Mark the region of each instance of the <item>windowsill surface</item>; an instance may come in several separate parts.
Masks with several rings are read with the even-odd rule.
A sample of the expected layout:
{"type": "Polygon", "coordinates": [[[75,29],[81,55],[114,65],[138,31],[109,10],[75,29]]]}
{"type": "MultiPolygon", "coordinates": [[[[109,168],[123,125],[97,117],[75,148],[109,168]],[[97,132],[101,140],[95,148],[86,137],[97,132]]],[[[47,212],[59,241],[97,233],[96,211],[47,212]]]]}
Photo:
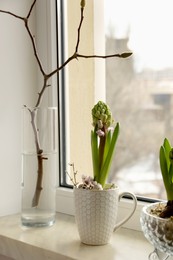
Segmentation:
{"type": "Polygon", "coordinates": [[[57,213],[56,223],[52,227],[42,228],[25,228],[20,225],[20,215],[13,215],[0,218],[0,254],[18,260],[39,260],[76,259],[78,260],[83,259],[88,260],[105,259],[114,260],[112,259],[121,260],[135,259],[146,260],[149,254],[153,249],[147,240],[146,240],[141,232],[123,228],[116,231],[113,235],[109,244],[102,246],[89,246],[85,245],[80,242],[76,225],[73,216],[57,213]]]}

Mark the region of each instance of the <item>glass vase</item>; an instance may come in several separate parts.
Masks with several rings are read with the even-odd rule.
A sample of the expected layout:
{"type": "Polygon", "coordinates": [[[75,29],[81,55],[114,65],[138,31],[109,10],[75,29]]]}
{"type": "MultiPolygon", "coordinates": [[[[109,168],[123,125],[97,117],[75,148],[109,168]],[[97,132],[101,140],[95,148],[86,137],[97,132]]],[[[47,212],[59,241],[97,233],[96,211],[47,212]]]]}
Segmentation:
{"type": "Polygon", "coordinates": [[[57,108],[29,108],[25,107],[23,110],[23,141],[22,164],[22,206],[21,219],[22,225],[30,227],[51,226],[55,221],[55,213],[56,211],[55,206],[57,175],[57,108]]]}

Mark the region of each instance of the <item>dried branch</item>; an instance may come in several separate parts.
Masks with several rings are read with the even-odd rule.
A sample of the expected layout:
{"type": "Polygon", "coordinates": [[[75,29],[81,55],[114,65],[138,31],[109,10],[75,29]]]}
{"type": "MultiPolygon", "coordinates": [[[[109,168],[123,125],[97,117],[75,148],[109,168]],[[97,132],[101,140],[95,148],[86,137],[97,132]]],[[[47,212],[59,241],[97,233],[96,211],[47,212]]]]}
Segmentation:
{"type": "MultiPolygon", "coordinates": [[[[29,27],[29,19],[32,13],[32,12],[37,0],[34,0],[32,3],[28,13],[26,17],[22,17],[13,13],[9,11],[0,10],[0,13],[2,13],[10,15],[14,17],[23,21],[25,26],[26,32],[27,32],[31,42],[33,48],[33,52],[37,63],[44,80],[43,85],[40,92],[39,92],[35,107],[33,110],[28,109],[31,115],[31,122],[35,138],[35,143],[37,155],[38,167],[38,173],[37,180],[34,197],[33,199],[32,206],[35,207],[38,205],[39,200],[42,188],[43,170],[43,160],[48,158],[44,158],[43,153],[43,151],[40,146],[39,139],[39,134],[35,120],[36,113],[36,109],[40,106],[42,98],[47,87],[49,86],[47,82],[54,74],[58,73],[68,64],[73,60],[75,59],[82,58],[99,58],[103,59],[116,57],[121,58],[125,58],[129,57],[132,53],[131,52],[127,53],[107,55],[88,55],[80,54],[78,53],[80,41],[80,35],[84,18],[84,14],[85,0],[81,0],[81,14],[79,24],[79,26],[77,30],[77,39],[74,54],[69,57],[62,65],[58,67],[54,70],[47,74],[46,74],[41,62],[41,60],[38,54],[34,37],[31,32],[30,28],[29,27]]],[[[74,182],[76,183],[75,175],[74,175],[74,182]]],[[[73,168],[73,169],[75,173],[75,169],[73,168]]]]}
{"type": "Polygon", "coordinates": [[[69,57],[62,65],[58,67],[54,70],[47,74],[45,72],[41,63],[41,60],[38,54],[35,42],[34,37],[31,32],[28,23],[29,17],[30,17],[37,0],[34,0],[26,17],[22,17],[8,11],[0,10],[0,13],[5,13],[13,16],[24,21],[25,27],[30,38],[33,47],[34,55],[35,57],[40,70],[44,78],[44,83],[41,90],[35,107],[39,106],[41,102],[41,99],[43,95],[45,90],[48,86],[47,82],[49,78],[51,78],[54,74],[58,73],[70,62],[75,59],[82,58],[87,58],[85,59],[92,58],[100,58],[102,59],[119,57],[117,58],[126,58],[132,55],[132,53],[131,52],[119,54],[105,55],[89,55],[79,54],[78,52],[80,41],[80,33],[82,28],[82,24],[84,19],[84,11],[85,1],[81,0],[81,14],[80,19],[79,26],[77,30],[77,39],[74,54],[69,57]]]}
{"type": "Polygon", "coordinates": [[[37,207],[39,202],[39,197],[40,199],[41,192],[43,188],[42,188],[43,172],[44,172],[43,169],[43,160],[48,160],[48,158],[43,156],[42,154],[37,154],[38,168],[37,174],[38,178],[37,176],[37,181],[35,190],[32,202],[32,207],[37,207]]]}
{"type": "Polygon", "coordinates": [[[24,20],[24,18],[9,11],[0,10],[1,14],[2,13],[8,14],[18,19],[24,20]]]}
{"type": "Polygon", "coordinates": [[[37,102],[35,106],[35,107],[39,107],[40,103],[41,103],[42,97],[46,88],[50,86],[51,85],[47,84],[48,78],[45,74],[44,77],[44,82],[43,86],[41,90],[38,94],[38,97],[37,102]]]}
{"type": "Polygon", "coordinates": [[[36,3],[36,0],[34,0],[31,6],[27,16],[27,18],[28,20],[30,16],[34,7],[36,3]]]}
{"type": "Polygon", "coordinates": [[[77,54],[77,57],[80,58],[87,58],[85,59],[90,58],[101,58],[103,59],[117,57],[122,58],[126,58],[132,55],[132,53],[130,52],[126,53],[118,54],[104,55],[85,55],[77,54]]]}
{"type": "Polygon", "coordinates": [[[78,51],[80,40],[80,33],[83,21],[84,17],[83,12],[84,12],[84,8],[81,8],[81,16],[79,25],[78,29],[77,40],[75,51],[75,52],[77,55],[78,51]]]}
{"type": "Polygon", "coordinates": [[[37,127],[36,120],[35,122],[37,113],[37,107],[36,107],[32,110],[29,108],[25,106],[23,106],[27,108],[30,114],[31,118],[31,124],[33,129],[35,140],[35,142],[37,154],[41,154],[43,151],[40,146],[39,139],[39,131],[37,127]]]}
{"type": "Polygon", "coordinates": [[[30,38],[32,44],[35,57],[40,70],[43,76],[44,76],[46,75],[44,71],[42,66],[41,61],[37,52],[37,50],[35,42],[34,37],[31,32],[28,24],[28,18],[24,18],[25,27],[27,31],[30,38]]]}
{"type": "Polygon", "coordinates": [[[73,175],[73,177],[71,177],[71,176],[68,172],[67,170],[66,173],[70,179],[70,180],[73,184],[75,186],[79,185],[78,184],[77,180],[76,179],[77,173],[78,173],[76,169],[75,171],[75,168],[74,163],[69,163],[69,166],[72,167],[73,175]]]}

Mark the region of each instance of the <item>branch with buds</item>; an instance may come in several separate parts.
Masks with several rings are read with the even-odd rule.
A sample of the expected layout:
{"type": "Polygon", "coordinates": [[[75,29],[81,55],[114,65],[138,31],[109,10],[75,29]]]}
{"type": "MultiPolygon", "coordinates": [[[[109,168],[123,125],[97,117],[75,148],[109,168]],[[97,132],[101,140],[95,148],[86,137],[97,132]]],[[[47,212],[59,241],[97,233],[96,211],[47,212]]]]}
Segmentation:
{"type": "Polygon", "coordinates": [[[23,22],[27,33],[32,44],[33,50],[34,55],[40,71],[42,75],[43,79],[43,85],[40,92],[38,93],[38,97],[36,101],[35,107],[33,110],[29,110],[31,117],[31,122],[33,129],[33,130],[35,137],[35,142],[38,164],[38,174],[36,187],[35,194],[33,200],[32,206],[34,207],[38,206],[40,194],[41,194],[42,187],[43,169],[43,160],[45,159],[43,155],[43,151],[39,145],[39,140],[38,129],[36,125],[35,119],[36,115],[36,109],[40,106],[42,98],[45,92],[46,88],[50,87],[49,86],[48,81],[54,74],[58,73],[70,62],[75,59],[79,60],[81,58],[86,58],[84,59],[93,58],[101,58],[101,59],[117,57],[120,58],[126,58],[132,55],[132,53],[131,52],[119,54],[114,54],[106,56],[100,55],[90,55],[80,54],[78,50],[79,50],[80,38],[80,34],[82,27],[84,16],[85,0],[81,0],[80,5],[81,12],[78,30],[77,31],[77,36],[76,45],[74,49],[74,53],[62,64],[54,70],[47,74],[42,65],[41,60],[39,56],[37,51],[37,47],[33,36],[29,26],[29,20],[37,1],[38,0],[34,0],[32,3],[27,15],[24,17],[20,16],[8,11],[2,10],[0,10],[0,13],[9,15],[23,22]]]}
{"type": "Polygon", "coordinates": [[[73,177],[71,177],[71,176],[68,172],[67,170],[66,173],[70,179],[70,180],[73,184],[75,186],[79,185],[78,184],[77,180],[76,179],[77,173],[78,173],[76,169],[75,171],[75,168],[74,163],[69,163],[69,166],[72,167],[73,175],[73,177]]]}

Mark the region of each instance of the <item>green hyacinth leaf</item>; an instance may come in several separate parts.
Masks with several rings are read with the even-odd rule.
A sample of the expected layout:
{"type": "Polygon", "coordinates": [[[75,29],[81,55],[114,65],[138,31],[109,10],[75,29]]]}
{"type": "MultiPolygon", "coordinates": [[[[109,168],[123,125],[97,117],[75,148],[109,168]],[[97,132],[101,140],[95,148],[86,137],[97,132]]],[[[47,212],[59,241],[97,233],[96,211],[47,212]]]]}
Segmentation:
{"type": "Polygon", "coordinates": [[[94,178],[97,182],[98,179],[99,173],[99,153],[98,149],[97,136],[96,132],[92,130],[91,133],[91,146],[92,154],[93,168],[94,178]]]}
{"type": "Polygon", "coordinates": [[[171,184],[173,181],[173,168],[172,163],[173,165],[173,150],[168,139],[166,138],[165,137],[163,145],[165,150],[165,156],[167,164],[167,167],[169,175],[169,180],[171,184]]]}
{"type": "Polygon", "coordinates": [[[165,138],[164,141],[163,145],[165,152],[165,156],[167,164],[167,168],[169,172],[170,164],[170,160],[169,156],[170,154],[171,146],[167,138],[165,138]]]}
{"type": "Polygon", "coordinates": [[[104,187],[106,180],[107,179],[110,168],[111,163],[113,155],[115,149],[115,145],[119,134],[119,124],[118,122],[114,130],[112,137],[111,142],[108,153],[106,157],[105,161],[101,169],[99,183],[104,187]]]}
{"type": "Polygon", "coordinates": [[[170,182],[168,170],[166,156],[166,154],[164,146],[161,146],[160,149],[160,157],[159,155],[160,161],[160,167],[161,171],[164,184],[164,185],[166,189],[167,190],[170,184],[170,182]]]}
{"type": "Polygon", "coordinates": [[[104,150],[103,160],[103,164],[101,165],[103,165],[105,161],[110,147],[112,135],[111,131],[110,129],[106,135],[106,140],[104,150]]]}

